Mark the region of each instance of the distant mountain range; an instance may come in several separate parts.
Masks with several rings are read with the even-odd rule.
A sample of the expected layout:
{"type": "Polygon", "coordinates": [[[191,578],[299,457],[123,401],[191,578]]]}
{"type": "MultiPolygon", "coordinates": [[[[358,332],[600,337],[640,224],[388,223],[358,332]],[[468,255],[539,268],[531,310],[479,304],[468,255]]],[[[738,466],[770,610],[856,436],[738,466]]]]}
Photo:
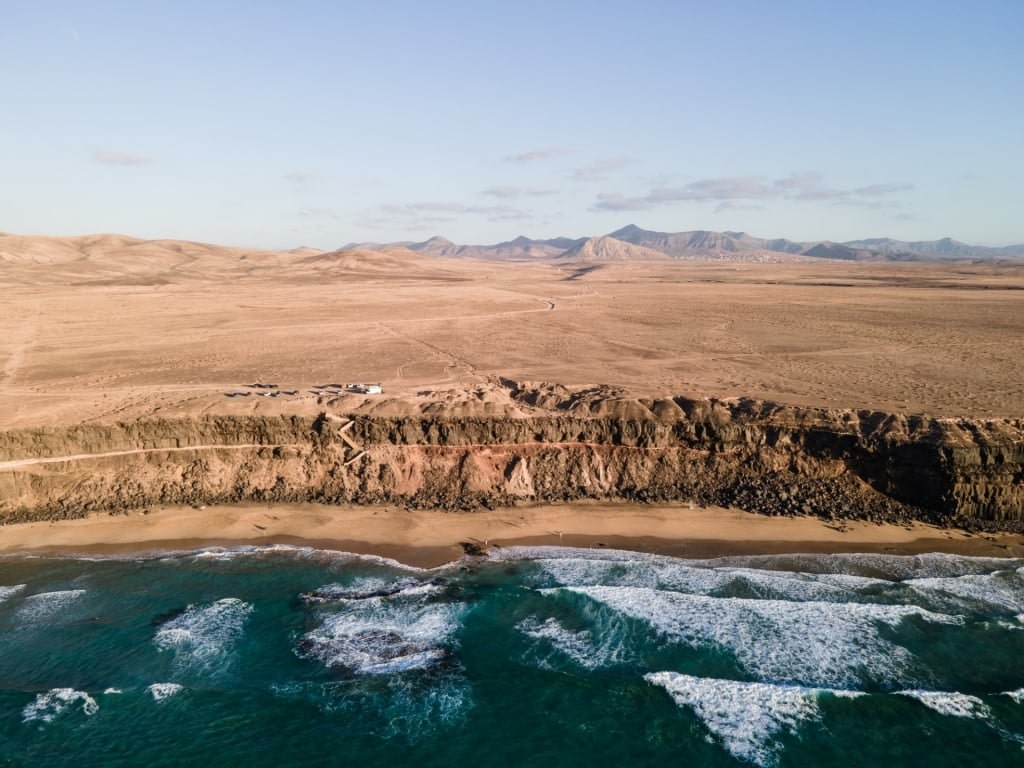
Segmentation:
{"type": "Polygon", "coordinates": [[[377,251],[400,247],[419,253],[441,257],[508,261],[549,260],[591,262],[649,261],[656,260],[779,261],[813,259],[833,259],[855,261],[913,261],[1024,258],[1024,244],[998,248],[970,245],[948,238],[931,241],[904,241],[887,238],[876,238],[843,242],[821,241],[800,242],[782,238],[766,239],[739,232],[718,232],[701,230],[670,233],[645,230],[634,225],[629,225],[606,235],[576,239],[561,237],[543,240],[532,239],[524,236],[492,245],[459,245],[439,236],[422,242],[370,243],[348,243],[341,250],[355,249],[377,251]]]}

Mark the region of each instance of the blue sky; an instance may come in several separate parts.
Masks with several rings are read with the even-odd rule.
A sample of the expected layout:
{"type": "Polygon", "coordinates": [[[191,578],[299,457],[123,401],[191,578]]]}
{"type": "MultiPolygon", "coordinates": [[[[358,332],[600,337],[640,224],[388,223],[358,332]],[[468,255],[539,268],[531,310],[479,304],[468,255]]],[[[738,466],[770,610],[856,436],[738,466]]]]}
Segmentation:
{"type": "Polygon", "coordinates": [[[854,3],[724,0],[719,2],[562,0],[502,2],[268,2],[6,1],[0,28],[0,97],[4,106],[0,151],[0,231],[70,235],[112,231],[143,237],[175,237],[261,247],[336,247],[348,241],[422,239],[438,233],[460,242],[492,243],[522,234],[539,237],[606,233],[630,222],[656,230],[743,230],[760,236],[842,240],[878,236],[929,239],[945,236],[993,246],[1024,241],[1024,45],[1024,1],[864,0],[854,3]]]}

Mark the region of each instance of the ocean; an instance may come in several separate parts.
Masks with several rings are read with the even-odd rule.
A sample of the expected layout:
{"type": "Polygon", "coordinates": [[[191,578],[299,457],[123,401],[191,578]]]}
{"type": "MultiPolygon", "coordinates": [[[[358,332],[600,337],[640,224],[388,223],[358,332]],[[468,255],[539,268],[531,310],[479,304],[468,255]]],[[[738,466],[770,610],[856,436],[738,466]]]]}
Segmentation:
{"type": "Polygon", "coordinates": [[[954,556],[796,555],[687,560],[603,549],[509,548],[428,571],[389,560],[318,549],[272,546],[111,557],[0,557],[0,765],[17,766],[446,766],[915,766],[1024,766],[1024,560],[954,556]]]}

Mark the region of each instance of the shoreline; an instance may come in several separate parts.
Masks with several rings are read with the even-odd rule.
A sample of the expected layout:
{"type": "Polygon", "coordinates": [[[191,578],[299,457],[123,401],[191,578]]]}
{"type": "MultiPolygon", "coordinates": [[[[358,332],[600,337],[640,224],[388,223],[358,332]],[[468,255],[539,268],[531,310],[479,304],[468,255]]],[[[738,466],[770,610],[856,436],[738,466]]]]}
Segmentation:
{"type": "Polygon", "coordinates": [[[807,517],[768,517],[731,509],[673,504],[643,505],[587,502],[570,504],[525,506],[465,513],[430,510],[409,511],[395,506],[331,506],[312,504],[236,504],[200,508],[167,506],[131,515],[97,513],[82,519],[0,525],[0,554],[124,555],[209,548],[281,544],[388,557],[408,565],[431,568],[451,563],[463,555],[462,541],[481,547],[548,546],[619,549],[697,559],[734,555],[862,553],[909,555],[937,552],[975,556],[1024,557],[1024,534],[976,534],[919,523],[897,525],[852,521],[830,521],[807,517]]]}

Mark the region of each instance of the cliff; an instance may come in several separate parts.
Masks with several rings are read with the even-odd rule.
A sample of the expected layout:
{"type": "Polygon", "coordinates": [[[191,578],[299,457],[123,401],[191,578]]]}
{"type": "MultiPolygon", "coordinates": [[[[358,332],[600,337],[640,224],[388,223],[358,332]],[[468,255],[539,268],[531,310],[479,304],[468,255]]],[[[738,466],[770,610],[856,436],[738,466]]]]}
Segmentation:
{"type": "Polygon", "coordinates": [[[648,502],[682,500],[738,507],[766,514],[811,514],[824,517],[894,521],[914,519],[974,529],[1024,531],[1024,423],[1020,420],[942,420],[874,412],[793,408],[765,402],[674,399],[617,401],[612,398],[544,403],[536,392],[516,393],[534,412],[518,418],[472,418],[453,415],[387,417],[323,413],[318,417],[214,417],[192,420],[156,420],[0,433],[0,522],[79,517],[96,510],[127,511],[157,504],[204,504],[247,501],[391,504],[464,510],[525,502],[614,499],[648,502]]]}

